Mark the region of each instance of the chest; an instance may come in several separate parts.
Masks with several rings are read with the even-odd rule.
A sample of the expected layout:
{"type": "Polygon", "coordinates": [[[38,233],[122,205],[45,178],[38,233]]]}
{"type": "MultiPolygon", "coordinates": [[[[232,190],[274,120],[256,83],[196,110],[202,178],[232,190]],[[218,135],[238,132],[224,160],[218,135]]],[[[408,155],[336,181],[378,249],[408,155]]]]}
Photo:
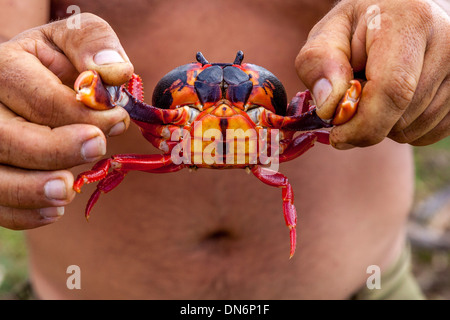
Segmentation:
{"type": "Polygon", "coordinates": [[[131,2],[113,0],[109,1],[64,0],[52,2],[52,18],[59,18],[67,16],[67,6],[74,4],[80,7],[81,12],[91,12],[106,20],[114,29],[138,73],[144,77],[147,93],[165,73],[177,66],[192,62],[195,52],[201,51],[214,62],[228,61],[238,50],[243,50],[249,62],[266,67],[277,75],[284,84],[292,82],[292,87],[287,86],[288,95],[293,95],[302,87],[293,67],[295,58],[305,40],[310,29],[331,8],[331,1],[293,0],[272,1],[254,0],[241,1],[231,0],[204,1],[200,0],[184,1],[138,0],[131,2]]]}

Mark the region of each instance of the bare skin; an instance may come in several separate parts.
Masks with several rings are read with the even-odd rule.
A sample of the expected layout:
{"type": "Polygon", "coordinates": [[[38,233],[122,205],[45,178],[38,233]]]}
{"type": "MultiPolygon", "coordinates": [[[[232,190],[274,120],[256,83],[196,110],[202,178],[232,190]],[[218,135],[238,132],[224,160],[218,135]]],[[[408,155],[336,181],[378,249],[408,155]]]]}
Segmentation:
{"type": "MultiPolygon", "coordinates": [[[[36,152],[15,152],[15,158],[0,152],[1,173],[9,172],[10,186],[23,191],[12,197],[0,196],[0,223],[5,228],[28,229],[59,221],[53,225],[27,231],[33,284],[39,298],[59,298],[238,299],[346,299],[363,286],[367,278],[366,268],[374,263],[385,269],[396,259],[404,243],[404,227],[413,196],[413,166],[410,147],[393,141],[421,144],[431,143],[448,135],[448,103],[429,109],[435,120],[426,130],[411,125],[430,104],[412,103],[413,109],[403,106],[405,122],[398,122],[402,114],[388,114],[391,123],[387,125],[384,118],[364,126],[360,122],[370,120],[372,97],[385,97],[372,86],[361,102],[362,111],[352,122],[333,131],[332,141],[337,147],[348,148],[348,144],[372,147],[342,151],[320,145],[296,160],[281,166],[280,171],[289,177],[294,189],[299,217],[297,253],[288,261],[289,246],[288,233],[283,221],[279,191],[264,185],[243,170],[203,170],[160,175],[131,172],[120,187],[99,200],[88,225],[82,216],[91,188],[76,198],[71,187],[73,176],[66,169],[78,164],[86,164],[72,169],[73,175],[90,168],[92,161],[117,153],[156,153],[121,110],[94,112],[86,110],[70,99],[70,92],[60,96],[65,106],[56,105],[59,117],[44,117],[46,105],[30,98],[17,104],[14,87],[0,94],[2,120],[22,124],[22,137],[28,132],[30,143],[11,138],[10,146],[27,150],[34,146],[36,152]],[[45,183],[56,177],[64,181],[65,191],[58,201],[44,196],[45,183]],[[68,290],[66,268],[73,263],[81,267],[82,290],[68,290]],[[85,141],[98,137],[95,155],[81,152],[85,141]],[[56,209],[40,209],[65,207],[65,214],[61,219],[56,209]],[[104,147],[106,136],[116,135],[107,140],[107,155],[104,147]],[[382,133],[374,132],[375,124],[382,128],[382,133]],[[17,114],[28,121],[18,120],[17,114]]],[[[207,1],[135,1],[133,7],[120,1],[109,1],[107,6],[90,1],[60,1],[52,7],[54,17],[70,4],[80,5],[82,12],[91,12],[107,20],[121,42],[121,47],[106,25],[88,16],[99,32],[65,34],[57,23],[52,30],[53,43],[63,49],[73,64],[41,62],[66,84],[71,84],[79,71],[91,67],[99,69],[113,82],[122,82],[134,70],[143,76],[148,101],[155,84],[164,74],[179,65],[192,61],[196,51],[201,50],[210,61],[222,62],[232,61],[237,50],[244,50],[247,61],[263,66],[275,73],[284,84],[290,97],[305,88],[297,75],[312,89],[322,75],[339,82],[351,75],[345,69],[343,78],[335,79],[332,67],[324,68],[304,61],[324,61],[327,51],[314,55],[314,31],[298,56],[309,31],[331,8],[331,3],[312,1],[261,2],[207,1]],[[94,66],[92,58],[79,54],[103,49],[116,49],[126,62],[114,65],[94,66]]],[[[448,70],[431,71],[435,79],[443,77],[441,91],[425,80],[413,92],[433,92],[433,97],[448,87],[448,70]]],[[[7,39],[27,28],[46,23],[45,2],[35,1],[43,8],[40,20],[29,22],[34,25],[9,26],[3,37],[7,39]]],[[[334,99],[342,93],[337,88],[321,108],[323,117],[328,117],[334,99]]],[[[9,17],[17,13],[17,8],[10,8],[1,12],[9,17]]],[[[17,53],[16,40],[8,43],[9,52],[17,53]]],[[[327,29],[326,18],[312,30],[327,29]]],[[[431,58],[448,62],[448,55],[436,55],[431,58]]],[[[362,69],[363,56],[352,67],[362,69]]],[[[13,79],[18,79],[20,68],[14,68],[13,79]]],[[[435,49],[446,44],[434,39],[435,49]]],[[[43,75],[34,73],[36,80],[42,82],[43,75]]],[[[9,137],[17,127],[10,127],[9,137]]],[[[371,61],[377,62],[375,51],[371,61]]]]}

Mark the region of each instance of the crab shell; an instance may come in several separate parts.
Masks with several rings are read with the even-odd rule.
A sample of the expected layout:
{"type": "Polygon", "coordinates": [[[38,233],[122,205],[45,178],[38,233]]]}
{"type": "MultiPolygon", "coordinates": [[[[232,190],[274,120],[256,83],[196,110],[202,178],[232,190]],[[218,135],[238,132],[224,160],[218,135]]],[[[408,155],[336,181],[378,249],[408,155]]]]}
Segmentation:
{"type": "MultiPolygon", "coordinates": [[[[161,109],[171,109],[188,108],[190,116],[189,122],[183,126],[184,131],[182,150],[191,150],[189,162],[197,167],[218,168],[244,167],[258,161],[259,149],[262,145],[260,132],[264,134],[264,138],[270,146],[272,136],[271,132],[263,129],[258,119],[262,107],[281,116],[286,114],[287,99],[285,89],[279,80],[269,71],[261,67],[251,64],[211,64],[191,63],[179,67],[171,71],[159,81],[153,92],[152,105],[161,109]],[[209,161],[202,156],[206,153],[211,155],[214,161],[209,161]],[[188,131],[190,139],[185,139],[188,131]],[[185,145],[190,142],[190,146],[185,145]]],[[[165,152],[172,151],[171,141],[160,141],[155,139],[153,125],[137,119],[133,117],[147,139],[158,148],[165,152]]],[[[176,128],[170,127],[171,135],[176,128]]]]}

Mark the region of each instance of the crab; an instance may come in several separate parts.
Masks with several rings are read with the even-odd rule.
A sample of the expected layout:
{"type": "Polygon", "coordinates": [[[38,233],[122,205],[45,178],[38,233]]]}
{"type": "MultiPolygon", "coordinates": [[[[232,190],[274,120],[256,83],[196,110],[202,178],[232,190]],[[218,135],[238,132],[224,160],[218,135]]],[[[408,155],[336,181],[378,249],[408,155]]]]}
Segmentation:
{"type": "Polygon", "coordinates": [[[284,218],[290,234],[290,259],[295,254],[297,236],[296,231],[297,217],[292,186],[286,177],[278,171],[278,164],[295,159],[311,148],[315,142],[329,145],[329,128],[349,121],[356,112],[361,92],[360,81],[352,80],[332,119],[327,121],[318,117],[310,91],[298,92],[288,105],[285,89],[278,78],[265,68],[249,63],[242,63],[244,56],[239,50],[233,63],[209,63],[199,51],[196,56],[197,61],[177,67],[162,78],[153,91],[152,106],[143,102],[143,87],[141,78],[134,74],[127,84],[120,86],[106,86],[96,71],[89,70],[80,74],[75,83],[76,98],[90,108],[99,110],[122,107],[126,110],[145,138],[163,153],[146,155],[132,154],[120,154],[101,160],[90,170],[79,174],[72,187],[79,193],[84,184],[100,181],[86,206],[85,217],[89,217],[92,208],[102,193],[107,193],[118,186],[128,172],[135,170],[152,173],[169,173],[184,169],[210,168],[214,169],[237,168],[245,169],[267,185],[281,188],[284,218]]]}

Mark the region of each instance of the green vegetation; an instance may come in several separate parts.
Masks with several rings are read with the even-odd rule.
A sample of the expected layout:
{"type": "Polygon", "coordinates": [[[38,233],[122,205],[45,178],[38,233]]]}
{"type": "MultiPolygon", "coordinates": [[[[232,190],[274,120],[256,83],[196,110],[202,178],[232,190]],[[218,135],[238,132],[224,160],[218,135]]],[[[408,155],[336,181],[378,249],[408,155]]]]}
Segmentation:
{"type": "Polygon", "coordinates": [[[440,189],[450,184],[450,137],[449,137],[433,145],[422,147],[415,147],[414,150],[416,169],[416,196],[417,200],[421,200],[440,189]]]}
{"type": "Polygon", "coordinates": [[[0,299],[3,297],[7,297],[9,293],[14,291],[25,283],[27,279],[27,253],[25,243],[25,236],[23,232],[19,231],[14,231],[3,228],[0,227],[0,299]]]}

